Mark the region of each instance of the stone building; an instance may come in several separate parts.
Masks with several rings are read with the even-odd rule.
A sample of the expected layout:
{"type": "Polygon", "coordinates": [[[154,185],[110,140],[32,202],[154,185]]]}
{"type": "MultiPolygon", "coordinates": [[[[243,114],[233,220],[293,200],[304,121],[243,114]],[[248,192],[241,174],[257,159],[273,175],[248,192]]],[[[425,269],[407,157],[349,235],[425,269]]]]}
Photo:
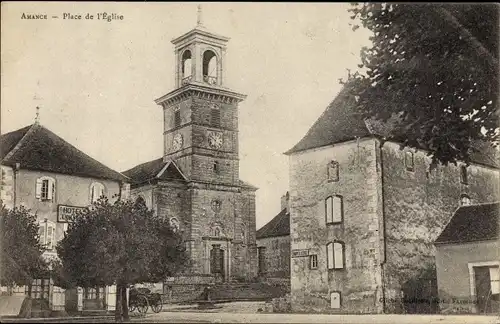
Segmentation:
{"type": "Polygon", "coordinates": [[[400,143],[382,140],[390,124],[381,125],[372,120],[363,120],[355,112],[355,101],[351,100],[344,88],[299,142],[285,154],[289,155],[290,175],[291,287],[292,307],[296,310],[375,313],[403,311],[405,298],[410,297],[411,291],[404,290],[407,283],[431,271],[434,264],[435,251],[433,243],[460,204],[490,202],[499,199],[499,177],[498,160],[485,153],[474,154],[472,164],[441,166],[429,171],[430,159],[424,150],[410,148],[400,149],[400,143]]]}
{"type": "MultiPolygon", "coordinates": [[[[62,239],[68,226],[67,217],[79,209],[86,207],[103,195],[113,201],[119,197],[127,198],[130,189],[125,176],[109,168],[85,154],[43,126],[37,123],[0,136],[1,154],[0,152],[2,181],[0,199],[7,208],[23,206],[38,216],[40,238],[46,250],[42,256],[48,259],[58,257],[55,248],[58,241],[62,239]]],[[[113,310],[115,306],[115,286],[65,290],[55,286],[50,278],[36,278],[33,283],[31,297],[43,301],[54,311],[81,311],[87,309],[113,310]]],[[[16,287],[14,295],[24,295],[28,292],[27,287],[16,287]]]]}
{"type": "Polygon", "coordinates": [[[288,204],[289,202],[289,195],[288,192],[281,197],[281,211],[270,221],[259,229],[256,234],[258,254],[258,273],[260,278],[265,280],[283,282],[288,283],[290,279],[290,217],[288,204]]]}
{"type": "Polygon", "coordinates": [[[175,47],[175,89],[154,101],[163,109],[164,123],[164,150],[163,157],[141,164],[123,173],[132,179],[131,194],[134,199],[144,199],[147,205],[163,217],[167,217],[182,234],[193,263],[189,271],[178,278],[168,278],[169,285],[198,283],[203,284],[216,281],[249,280],[257,276],[257,257],[255,231],[255,188],[239,179],[238,122],[238,105],[246,96],[232,91],[225,87],[225,55],[228,38],[207,31],[200,23],[196,28],[171,41],[175,47]]]}
{"type": "Polygon", "coordinates": [[[499,310],[500,278],[500,240],[499,232],[500,218],[500,203],[496,203],[462,206],[456,210],[452,218],[435,242],[436,250],[436,266],[440,308],[443,313],[461,313],[498,314],[499,310]]]}

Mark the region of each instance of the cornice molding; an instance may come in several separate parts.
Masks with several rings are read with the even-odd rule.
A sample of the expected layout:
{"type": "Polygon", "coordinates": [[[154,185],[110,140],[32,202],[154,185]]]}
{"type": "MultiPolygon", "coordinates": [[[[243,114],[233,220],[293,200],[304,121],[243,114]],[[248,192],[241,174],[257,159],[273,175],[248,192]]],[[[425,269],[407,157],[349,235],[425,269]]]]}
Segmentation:
{"type": "Polygon", "coordinates": [[[209,86],[206,86],[205,84],[193,81],[193,82],[185,85],[155,100],[155,103],[161,106],[165,109],[180,102],[193,97],[228,104],[233,104],[241,102],[247,97],[246,95],[231,91],[225,88],[209,86]]]}

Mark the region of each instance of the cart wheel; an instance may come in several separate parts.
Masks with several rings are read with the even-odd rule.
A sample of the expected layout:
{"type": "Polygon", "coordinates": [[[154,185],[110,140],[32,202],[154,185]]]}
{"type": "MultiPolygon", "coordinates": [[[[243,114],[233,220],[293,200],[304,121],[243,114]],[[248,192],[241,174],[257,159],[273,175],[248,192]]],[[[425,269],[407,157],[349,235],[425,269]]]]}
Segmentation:
{"type": "Polygon", "coordinates": [[[145,296],[141,296],[137,298],[137,308],[138,312],[145,315],[147,311],[149,306],[148,300],[145,296]]]}
{"type": "Polygon", "coordinates": [[[158,313],[160,312],[162,308],[162,304],[160,300],[159,302],[158,299],[154,305],[151,305],[151,308],[153,312],[158,313]]]}
{"type": "Polygon", "coordinates": [[[129,310],[130,312],[134,312],[136,308],[136,307],[135,303],[134,305],[129,305],[129,310]]]}

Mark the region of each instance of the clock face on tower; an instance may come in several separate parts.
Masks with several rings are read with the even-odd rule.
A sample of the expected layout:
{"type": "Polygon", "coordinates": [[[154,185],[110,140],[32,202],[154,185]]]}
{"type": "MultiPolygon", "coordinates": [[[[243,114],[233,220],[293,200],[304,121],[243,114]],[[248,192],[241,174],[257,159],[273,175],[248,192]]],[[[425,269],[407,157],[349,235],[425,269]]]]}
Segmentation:
{"type": "Polygon", "coordinates": [[[181,148],[182,148],[183,142],[183,138],[181,134],[176,134],[173,139],[173,148],[175,152],[181,148]]]}
{"type": "Polygon", "coordinates": [[[223,142],[222,133],[220,132],[209,131],[207,135],[209,146],[216,149],[220,149],[222,146],[223,142]]]}

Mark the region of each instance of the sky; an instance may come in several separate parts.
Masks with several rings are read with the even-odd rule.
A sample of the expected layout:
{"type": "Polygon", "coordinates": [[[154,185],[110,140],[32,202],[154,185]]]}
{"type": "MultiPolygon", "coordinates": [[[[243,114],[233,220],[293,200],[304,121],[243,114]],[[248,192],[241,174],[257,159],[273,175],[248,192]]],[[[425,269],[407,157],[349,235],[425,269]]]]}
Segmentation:
{"type": "MultiPolygon", "coordinates": [[[[170,41],[195,27],[197,19],[197,3],[37,2],[1,2],[1,134],[6,133],[34,123],[36,106],[40,106],[40,123],[87,154],[117,171],[123,171],[163,155],[163,109],[153,101],[174,89],[174,48],[170,41]],[[97,13],[124,15],[122,20],[97,20],[97,13]],[[47,20],[21,20],[23,14],[47,14],[47,20]],[[81,15],[81,19],[62,19],[64,14],[81,15]],[[94,20],[84,19],[87,13],[94,16],[94,20]]],[[[369,44],[369,32],[362,28],[352,32],[348,3],[202,3],[202,22],[208,30],[230,38],[226,55],[226,87],[247,95],[247,99],[239,104],[240,178],[258,187],[256,195],[257,228],[261,227],[280,212],[280,197],[288,190],[288,157],[283,154],[300,140],[341,89],[338,79],[347,77],[347,69],[355,70],[360,62],[359,51],[369,44]]]]}

